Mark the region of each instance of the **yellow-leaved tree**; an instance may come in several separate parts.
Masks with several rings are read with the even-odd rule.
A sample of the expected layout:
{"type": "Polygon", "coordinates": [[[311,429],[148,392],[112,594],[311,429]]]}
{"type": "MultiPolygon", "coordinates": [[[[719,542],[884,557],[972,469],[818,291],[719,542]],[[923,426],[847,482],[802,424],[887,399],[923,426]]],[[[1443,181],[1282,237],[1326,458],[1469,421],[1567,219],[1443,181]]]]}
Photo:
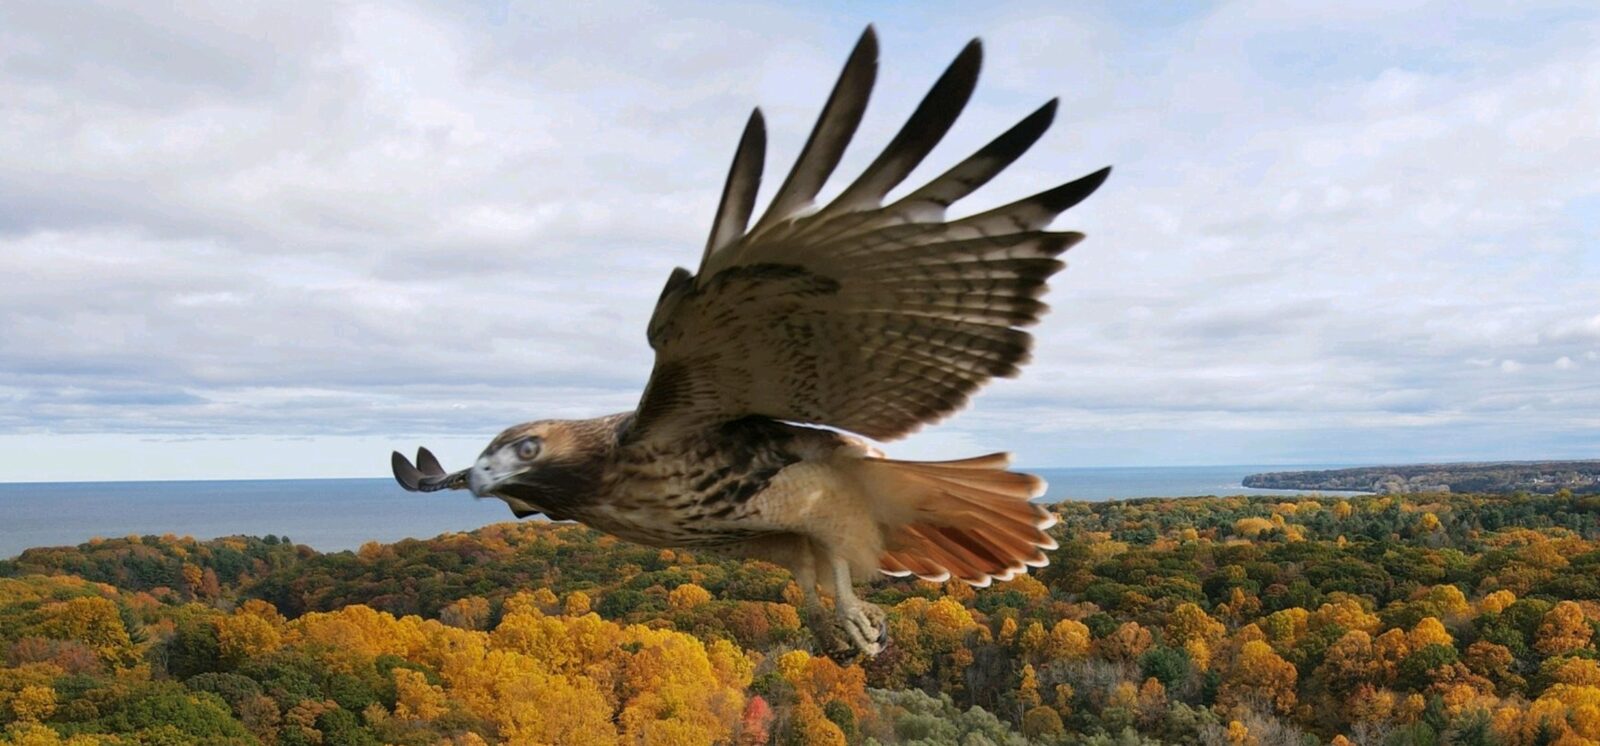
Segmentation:
{"type": "Polygon", "coordinates": [[[1133,620],[1122,624],[1110,634],[1096,642],[1096,648],[1101,656],[1113,661],[1130,663],[1138,660],[1141,655],[1151,647],[1153,640],[1152,633],[1133,620]]]}
{"type": "Polygon", "coordinates": [[[1316,675],[1332,693],[1342,697],[1349,696],[1362,686],[1379,683],[1382,667],[1375,654],[1371,636],[1362,630],[1351,630],[1328,647],[1323,663],[1317,668],[1316,675]]]}
{"type": "Polygon", "coordinates": [[[1067,661],[1080,660],[1088,656],[1092,643],[1092,636],[1088,627],[1077,620],[1061,619],[1050,630],[1044,650],[1046,661],[1067,661]]]}
{"type": "Polygon", "coordinates": [[[1491,592],[1478,601],[1478,610],[1480,614],[1497,614],[1503,611],[1517,600],[1516,594],[1508,590],[1502,589],[1491,592]]]}
{"type": "Polygon", "coordinates": [[[1434,617],[1425,617],[1418,621],[1406,638],[1408,647],[1412,651],[1417,651],[1430,645],[1453,646],[1454,640],[1440,620],[1434,617]]]}
{"type": "Polygon", "coordinates": [[[240,609],[235,614],[219,618],[214,621],[217,634],[220,657],[226,666],[236,668],[254,658],[261,657],[278,649],[282,641],[280,630],[262,616],[240,609]]]}
{"type": "Polygon", "coordinates": [[[85,596],[47,605],[43,608],[44,616],[43,630],[51,637],[78,641],[93,649],[105,664],[116,667],[130,666],[138,661],[138,653],[125,628],[116,604],[108,599],[96,596],[85,596]]]}
{"type": "Polygon", "coordinates": [[[712,597],[709,591],[702,587],[693,583],[684,583],[671,591],[668,595],[668,604],[672,609],[681,611],[691,609],[711,601],[712,597]]]}
{"type": "Polygon", "coordinates": [[[1182,647],[1191,641],[1197,640],[1203,642],[1208,646],[1213,646],[1226,635],[1226,628],[1224,624],[1214,619],[1204,610],[1196,604],[1190,602],[1178,605],[1167,617],[1165,627],[1165,641],[1169,646],[1182,647]]]}
{"type": "Polygon", "coordinates": [[[34,684],[25,686],[12,697],[9,708],[16,720],[25,723],[37,723],[49,719],[57,708],[57,695],[52,687],[34,684]]]}
{"type": "Polygon", "coordinates": [[[621,689],[622,706],[618,718],[624,738],[632,742],[675,746],[726,742],[731,740],[745,708],[744,688],[749,684],[748,667],[728,659],[732,650],[723,647],[719,671],[702,643],[683,633],[634,625],[624,629],[624,648],[633,651],[625,658],[621,689]]]}
{"type": "Polygon", "coordinates": [[[1269,644],[1258,640],[1250,640],[1242,645],[1229,670],[1223,678],[1218,691],[1218,703],[1228,707],[1244,706],[1264,711],[1275,710],[1280,713],[1290,713],[1296,702],[1296,683],[1298,675],[1294,666],[1277,654],[1269,644]]]}
{"type": "Polygon", "coordinates": [[[423,673],[412,669],[397,667],[392,671],[396,692],[395,716],[404,720],[427,722],[439,717],[447,711],[446,696],[442,688],[429,683],[423,673]]]}
{"type": "Polygon", "coordinates": [[[1537,631],[1534,646],[1537,651],[1547,656],[1558,655],[1588,647],[1593,631],[1586,618],[1580,605],[1570,600],[1559,602],[1546,613],[1537,631]]]}
{"type": "Polygon", "coordinates": [[[1367,611],[1358,598],[1345,594],[1340,594],[1335,598],[1320,606],[1307,620],[1308,626],[1312,631],[1320,631],[1333,627],[1348,631],[1359,630],[1371,635],[1376,634],[1382,626],[1379,617],[1367,611]]]}
{"type": "Polygon", "coordinates": [[[582,616],[591,613],[591,600],[589,595],[582,591],[573,591],[566,596],[563,602],[563,614],[570,617],[582,616]]]}

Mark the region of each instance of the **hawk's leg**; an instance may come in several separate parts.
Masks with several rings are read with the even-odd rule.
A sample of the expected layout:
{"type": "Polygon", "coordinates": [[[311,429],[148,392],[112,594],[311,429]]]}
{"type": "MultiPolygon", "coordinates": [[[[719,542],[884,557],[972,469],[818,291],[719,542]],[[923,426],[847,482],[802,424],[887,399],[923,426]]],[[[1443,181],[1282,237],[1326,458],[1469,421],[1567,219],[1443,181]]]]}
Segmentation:
{"type": "Polygon", "coordinates": [[[849,647],[836,636],[834,624],[818,595],[818,580],[813,553],[808,550],[800,552],[791,570],[795,579],[802,592],[803,599],[801,613],[806,625],[811,629],[819,650],[831,656],[837,656],[840,651],[849,651],[849,647]]]}
{"type": "Polygon", "coordinates": [[[883,650],[887,642],[887,629],[886,620],[882,610],[872,604],[861,601],[854,594],[851,567],[844,557],[835,556],[830,559],[832,565],[835,611],[841,627],[856,650],[867,656],[874,656],[883,650]]]}

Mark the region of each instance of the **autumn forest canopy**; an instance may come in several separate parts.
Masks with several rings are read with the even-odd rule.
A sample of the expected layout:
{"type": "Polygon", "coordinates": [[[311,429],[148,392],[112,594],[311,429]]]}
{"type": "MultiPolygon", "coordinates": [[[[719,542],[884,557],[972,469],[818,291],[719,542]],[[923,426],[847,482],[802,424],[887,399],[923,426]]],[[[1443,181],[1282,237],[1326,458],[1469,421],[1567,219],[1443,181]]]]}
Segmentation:
{"type": "Polygon", "coordinates": [[[611,744],[1154,744],[1600,744],[1600,496],[1553,494],[1174,499],[1062,504],[1051,566],[987,589],[889,579],[873,584],[868,598],[889,610],[893,646],[875,659],[841,666],[812,653],[795,607],[799,591],[780,568],[626,544],[575,525],[528,522],[324,554],[276,536],[196,540],[171,536],[107,538],[72,548],[35,549],[0,564],[0,744],[611,744]]]}

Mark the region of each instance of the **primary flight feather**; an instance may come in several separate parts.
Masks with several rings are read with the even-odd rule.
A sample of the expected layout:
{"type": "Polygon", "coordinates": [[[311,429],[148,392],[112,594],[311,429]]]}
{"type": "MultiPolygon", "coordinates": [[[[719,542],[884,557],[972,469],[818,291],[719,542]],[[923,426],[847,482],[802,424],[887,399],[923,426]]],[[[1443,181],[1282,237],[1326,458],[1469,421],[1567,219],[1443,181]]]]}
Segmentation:
{"type": "Polygon", "coordinates": [[[676,269],[667,280],[646,333],[657,360],[637,410],[589,420],[529,422],[501,432],[470,468],[450,473],[424,448],[414,465],[398,452],[391,459],[396,479],[408,490],[464,489],[505,500],[519,518],[541,512],[649,545],[693,548],[774,562],[788,568],[805,594],[805,616],[827,653],[876,655],[887,641],[882,611],[855,597],[852,584],[877,572],[983,585],[1047,563],[1051,514],[1029,501],[1043,492],[1042,479],[1009,471],[1006,453],[948,462],[893,461],[851,432],[880,441],[896,439],[961,408],[974,392],[994,376],[1013,376],[1026,363],[1047,279],[1065,265],[1055,258],[1084,236],[1044,230],[1057,215],[1090,195],[1108,177],[1109,167],[1016,202],[953,221],[945,209],[989,181],[1039,140],[1057,112],[1054,99],[935,179],[886,205],[883,199],[915,169],[952,126],[975,88],[983,52],[977,39],[964,48],[880,155],[830,203],[814,204],[861,122],[876,75],[878,43],[870,26],[859,40],[808,139],[765,213],[751,225],[765,160],[765,122],[758,108],[739,141],[697,273],[676,269]],[[823,610],[818,590],[834,597],[833,615],[823,610]]]}

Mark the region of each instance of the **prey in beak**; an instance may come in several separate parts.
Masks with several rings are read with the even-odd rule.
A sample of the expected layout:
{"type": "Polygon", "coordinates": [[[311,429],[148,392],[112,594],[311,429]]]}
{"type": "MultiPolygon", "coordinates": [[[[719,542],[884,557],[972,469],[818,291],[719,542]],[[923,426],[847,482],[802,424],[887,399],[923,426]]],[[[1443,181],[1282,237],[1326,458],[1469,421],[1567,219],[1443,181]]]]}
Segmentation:
{"type": "Polygon", "coordinates": [[[469,477],[468,470],[461,470],[447,473],[435,456],[427,448],[418,448],[415,466],[399,452],[393,452],[391,460],[392,469],[396,480],[406,491],[421,492],[431,492],[445,490],[469,489],[469,477]]]}

